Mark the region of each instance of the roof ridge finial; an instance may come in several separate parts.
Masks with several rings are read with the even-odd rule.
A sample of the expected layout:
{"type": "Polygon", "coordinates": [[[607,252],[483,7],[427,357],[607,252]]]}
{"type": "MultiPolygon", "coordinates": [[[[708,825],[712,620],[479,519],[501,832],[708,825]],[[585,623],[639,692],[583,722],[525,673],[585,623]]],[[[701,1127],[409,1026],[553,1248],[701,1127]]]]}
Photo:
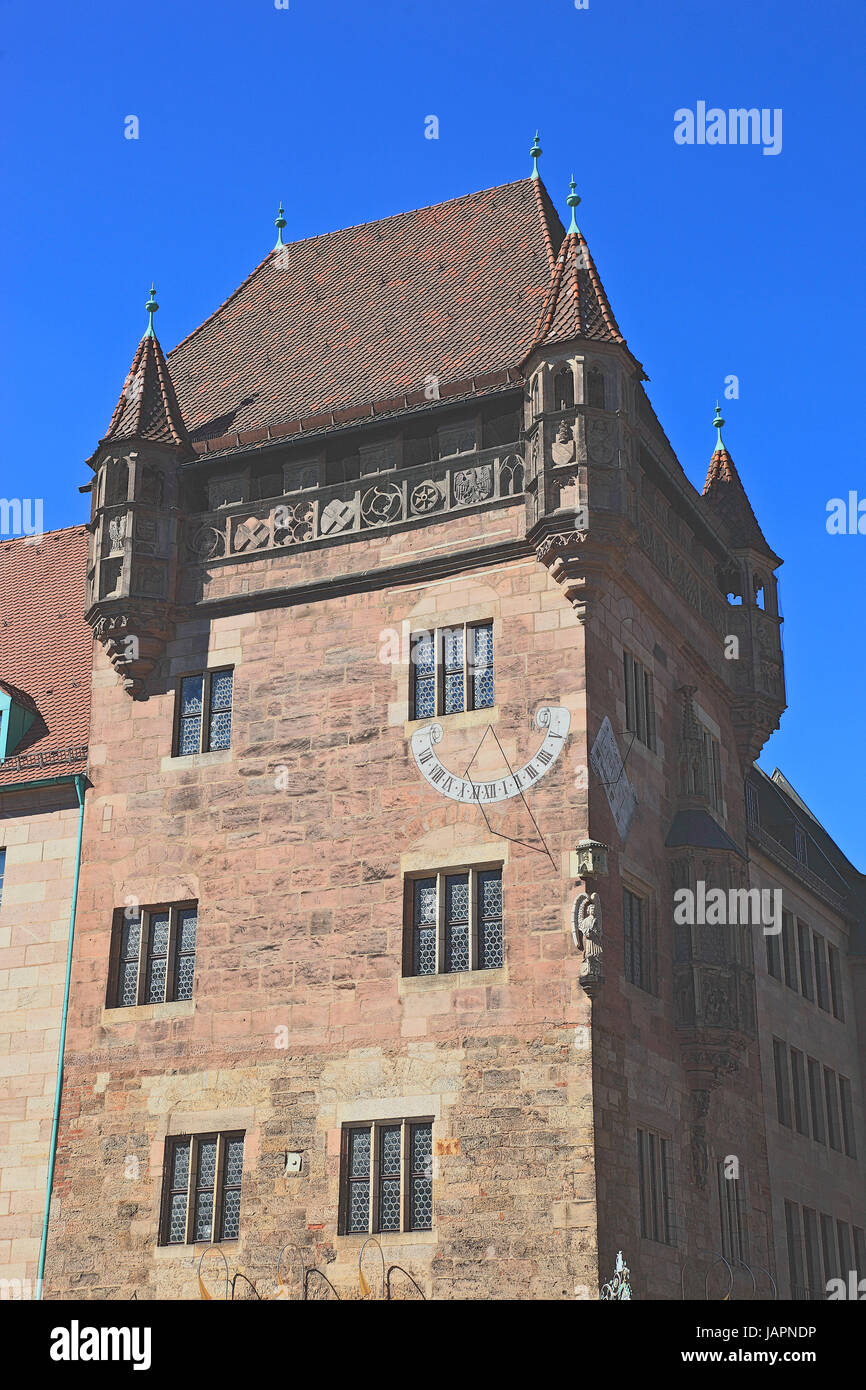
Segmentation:
{"type": "Polygon", "coordinates": [[[718,433],[714,449],[714,452],[726,452],[726,447],[723,442],[721,432],[722,428],[726,423],[721,414],[720,404],[717,399],[715,410],[715,415],[713,424],[718,433]]]}
{"type": "Polygon", "coordinates": [[[153,316],[159,307],[155,297],[155,286],[153,281],[150,290],[150,296],[145,306],[149,316],[148,326],[144,336],[154,338],[156,337],[153,321],[153,316]]]}
{"type": "Polygon", "coordinates": [[[542,149],[539,142],[539,132],[536,131],[533,144],[530,151],[533,162],[531,177],[535,179],[540,178],[538,167],[538,160],[542,153],[542,149]]]}
{"type": "Polygon", "coordinates": [[[572,233],[579,233],[579,229],[576,222],[576,209],[582,200],[575,190],[576,186],[574,178],[572,173],[570,184],[570,192],[566,200],[567,204],[571,209],[571,222],[567,232],[572,233]]]}
{"type": "Polygon", "coordinates": [[[273,249],[280,249],[286,244],[283,240],[283,230],[287,224],[284,214],[284,210],[282,202],[280,203],[277,217],[273,223],[278,230],[276,243],[273,249]]]}

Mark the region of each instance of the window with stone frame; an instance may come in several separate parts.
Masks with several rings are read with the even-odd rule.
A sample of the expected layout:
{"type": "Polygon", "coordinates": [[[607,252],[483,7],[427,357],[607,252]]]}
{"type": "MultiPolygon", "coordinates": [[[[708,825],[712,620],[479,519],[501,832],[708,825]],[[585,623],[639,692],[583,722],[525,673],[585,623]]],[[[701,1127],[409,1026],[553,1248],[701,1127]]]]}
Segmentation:
{"type": "Polygon", "coordinates": [[[628,651],[624,649],[623,656],[626,721],[626,729],[635,735],[636,739],[653,751],[656,740],[654,699],[652,674],[628,651]]]}
{"type": "Polygon", "coordinates": [[[0,847],[0,904],[2,904],[3,888],[5,874],[6,852],[6,847],[0,847]]]}
{"type": "Polygon", "coordinates": [[[649,993],[657,994],[657,963],[656,936],[652,900],[648,897],[640,896],[627,888],[623,889],[623,912],[624,972],[626,980],[649,993]]]}
{"type": "Polygon", "coordinates": [[[494,705],[494,663],[493,626],[492,622],[468,623],[412,634],[410,670],[410,718],[415,719],[431,718],[469,710],[489,708],[494,705]]]}
{"type": "Polygon", "coordinates": [[[436,873],[407,879],[405,885],[405,921],[404,976],[421,976],[500,968],[504,962],[502,870],[501,866],[441,870],[436,873]]]}
{"type": "Polygon", "coordinates": [[[792,1110],[789,1063],[786,1043],[780,1040],[773,1038],[774,1073],[775,1077],[777,1108],[777,1117],[780,1124],[787,1128],[792,1128],[792,1110]]]}
{"type": "Polygon", "coordinates": [[[174,1136],[166,1139],[159,1245],[185,1245],[201,1242],[214,1244],[237,1239],[239,1232],[244,1143],[244,1132],[230,1132],[174,1136]]]}
{"type": "Polygon", "coordinates": [[[190,1000],[193,996],[198,910],[195,902],[189,903],[143,907],[136,906],[117,909],[114,918],[107,1000],[107,1008],[190,1000]]]}
{"type": "MultiPolygon", "coordinates": [[[[837,948],[828,942],[827,946],[830,990],[833,1017],[844,1022],[844,1011],[842,989],[840,954],[837,948]]],[[[0,888],[2,888],[2,870],[0,870],[0,888]]]]}
{"type": "Polygon", "coordinates": [[[722,1159],[717,1166],[721,1240],[721,1254],[730,1262],[748,1262],[749,1249],[747,1207],[745,1192],[745,1179],[737,1163],[735,1169],[728,1160],[722,1159]]]}
{"type": "Polygon", "coordinates": [[[340,1234],[374,1234],[432,1230],[432,1117],[345,1124],[342,1128],[340,1202],[338,1229],[340,1234]]]}
{"type": "Polygon", "coordinates": [[[637,1144],[641,1237],[670,1245],[676,1244],[675,1238],[672,1205],[673,1173],[669,1142],[667,1138],[655,1132],[637,1129],[637,1144]]]}
{"type": "Polygon", "coordinates": [[[233,680],[233,667],[226,667],[182,676],[178,683],[176,703],[176,724],[174,742],[174,756],[182,756],[229,748],[231,737],[233,680]]]}

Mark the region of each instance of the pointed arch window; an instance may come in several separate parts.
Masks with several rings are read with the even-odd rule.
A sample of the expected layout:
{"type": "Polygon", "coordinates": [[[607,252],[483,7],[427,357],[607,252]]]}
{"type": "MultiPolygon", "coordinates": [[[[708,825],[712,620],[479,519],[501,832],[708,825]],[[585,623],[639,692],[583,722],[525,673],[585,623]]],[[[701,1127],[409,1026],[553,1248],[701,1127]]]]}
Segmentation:
{"type": "Polygon", "coordinates": [[[596,366],[587,371],[586,382],[586,404],[594,408],[605,409],[605,383],[604,374],[596,366]]]}
{"type": "Polygon", "coordinates": [[[556,410],[571,409],[574,405],[574,378],[572,369],[569,364],[562,364],[556,372],[554,379],[554,401],[556,410]]]}

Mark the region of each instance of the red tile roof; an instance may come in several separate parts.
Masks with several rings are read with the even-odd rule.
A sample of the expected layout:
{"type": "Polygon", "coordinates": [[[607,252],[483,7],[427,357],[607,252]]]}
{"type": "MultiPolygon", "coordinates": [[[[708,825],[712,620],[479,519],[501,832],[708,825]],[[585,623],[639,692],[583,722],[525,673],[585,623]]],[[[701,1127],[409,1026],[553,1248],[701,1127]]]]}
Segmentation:
{"type": "Polygon", "coordinates": [[[588,247],[580,231],[567,233],[558,254],[540,319],[531,346],[580,338],[616,342],[625,345],[625,340],[616,321],[588,247]]]}
{"type": "Polygon", "coordinates": [[[0,768],[0,788],[11,783],[84,771],[86,757],[79,756],[88,744],[93,634],[84,619],[88,532],[83,525],[45,533],[37,543],[22,538],[0,542],[0,681],[30,696],[40,715],[0,768]],[[78,759],[64,756],[78,749],[78,759]]]}
{"type": "Polygon", "coordinates": [[[190,454],[191,447],[161,346],[155,336],[145,335],[140,342],[105,436],[105,440],[115,438],[147,439],[172,445],[190,454]]]}
{"type": "Polygon", "coordinates": [[[763,553],[774,561],[774,566],[782,563],[764,537],[732,458],[726,449],[717,449],[712,455],[702,495],[722,521],[731,545],[735,548],[752,548],[763,553]]]}
{"type": "MultiPolygon", "coordinates": [[[[430,374],[445,382],[519,366],[533,340],[564,231],[540,179],[525,179],[435,205],[293,243],[269,254],[220,309],[169,354],[168,361],[184,421],[192,436],[203,439],[309,417],[422,390],[430,374]]],[[[587,327],[608,335],[603,312],[587,327]]]]}

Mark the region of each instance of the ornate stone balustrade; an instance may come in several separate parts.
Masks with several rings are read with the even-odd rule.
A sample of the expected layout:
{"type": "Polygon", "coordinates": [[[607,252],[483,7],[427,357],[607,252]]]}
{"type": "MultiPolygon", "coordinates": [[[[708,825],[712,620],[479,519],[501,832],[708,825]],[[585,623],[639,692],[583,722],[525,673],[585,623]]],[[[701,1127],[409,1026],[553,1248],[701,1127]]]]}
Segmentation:
{"type": "Polygon", "coordinates": [[[524,492],[524,461],[518,445],[458,456],[411,468],[326,487],[291,493],[276,502],[238,504],[197,518],[187,526],[185,540],[188,559],[207,562],[224,558],[240,558],[256,552],[296,546],[384,529],[403,523],[446,515],[524,492]]]}

